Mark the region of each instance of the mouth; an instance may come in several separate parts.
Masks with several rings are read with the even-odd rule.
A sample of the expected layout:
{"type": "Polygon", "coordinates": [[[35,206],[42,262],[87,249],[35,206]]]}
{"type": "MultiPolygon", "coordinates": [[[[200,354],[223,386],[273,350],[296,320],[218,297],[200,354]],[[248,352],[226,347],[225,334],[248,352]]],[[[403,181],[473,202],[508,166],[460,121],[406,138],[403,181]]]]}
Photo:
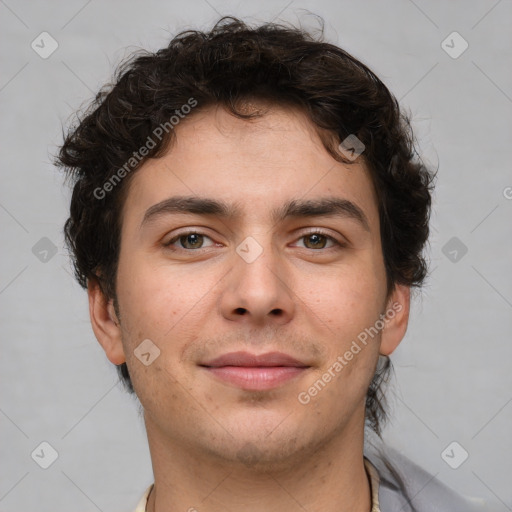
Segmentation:
{"type": "Polygon", "coordinates": [[[221,356],[207,362],[200,364],[212,377],[245,390],[270,390],[304,374],[310,366],[286,354],[274,352],[258,355],[251,354],[247,352],[232,352],[221,356]]]}

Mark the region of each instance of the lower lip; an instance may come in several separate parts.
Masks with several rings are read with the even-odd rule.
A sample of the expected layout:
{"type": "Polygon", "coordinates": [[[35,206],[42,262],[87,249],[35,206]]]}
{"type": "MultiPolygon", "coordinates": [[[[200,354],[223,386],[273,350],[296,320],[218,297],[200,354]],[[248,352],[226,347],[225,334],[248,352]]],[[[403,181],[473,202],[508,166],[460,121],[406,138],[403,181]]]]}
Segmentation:
{"type": "Polygon", "coordinates": [[[247,390],[269,390],[287,382],[303,373],[308,368],[304,367],[291,367],[287,366],[267,367],[244,367],[227,366],[223,367],[206,367],[207,370],[216,377],[223,381],[230,383],[247,390]]]}

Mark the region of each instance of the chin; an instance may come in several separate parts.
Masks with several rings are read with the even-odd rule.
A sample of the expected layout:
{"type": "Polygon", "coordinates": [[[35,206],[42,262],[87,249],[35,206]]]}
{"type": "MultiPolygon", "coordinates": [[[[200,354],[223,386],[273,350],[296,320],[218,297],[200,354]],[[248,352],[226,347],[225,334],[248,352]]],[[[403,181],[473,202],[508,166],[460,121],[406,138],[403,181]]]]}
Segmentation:
{"type": "MultiPolygon", "coordinates": [[[[267,416],[266,421],[258,422],[254,416],[248,414],[243,422],[236,421],[230,425],[224,424],[226,430],[219,431],[200,449],[207,451],[211,457],[229,466],[238,465],[241,470],[247,469],[253,472],[272,473],[285,472],[296,466],[305,457],[312,457],[326,440],[318,435],[319,429],[310,429],[310,434],[304,427],[304,423],[288,423],[285,415],[279,415],[267,416]],[[274,420],[270,424],[269,419],[274,420]]],[[[205,434],[201,439],[205,440],[209,437],[205,434]]]]}
{"type": "Polygon", "coordinates": [[[303,452],[299,444],[300,442],[296,437],[288,439],[265,439],[267,440],[257,439],[252,440],[246,436],[242,439],[233,440],[231,437],[226,439],[226,446],[215,446],[209,445],[208,450],[212,456],[231,466],[238,465],[242,470],[246,469],[252,472],[259,472],[264,473],[285,471],[295,466],[299,453],[303,452]]]}

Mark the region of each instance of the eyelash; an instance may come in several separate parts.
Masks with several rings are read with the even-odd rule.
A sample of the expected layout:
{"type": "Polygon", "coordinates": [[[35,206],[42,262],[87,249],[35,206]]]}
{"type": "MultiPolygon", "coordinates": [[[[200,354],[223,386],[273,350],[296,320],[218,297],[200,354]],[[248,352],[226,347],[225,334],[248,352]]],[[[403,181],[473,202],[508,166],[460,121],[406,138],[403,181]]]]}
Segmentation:
{"type": "MultiPolygon", "coordinates": [[[[339,241],[337,239],[320,229],[315,229],[300,236],[298,239],[299,240],[312,235],[319,235],[325,237],[329,241],[330,241],[335,245],[332,247],[317,249],[310,249],[308,250],[315,251],[326,250],[346,247],[347,244],[339,241]]],[[[208,235],[197,230],[191,230],[179,234],[174,237],[169,241],[162,245],[169,249],[173,243],[177,242],[181,238],[193,234],[199,235],[211,239],[208,235]]],[[[202,247],[198,249],[177,248],[173,250],[180,250],[192,252],[193,251],[201,251],[201,249],[207,249],[202,247]]],[[[308,249],[307,247],[303,248],[308,249]]]]}

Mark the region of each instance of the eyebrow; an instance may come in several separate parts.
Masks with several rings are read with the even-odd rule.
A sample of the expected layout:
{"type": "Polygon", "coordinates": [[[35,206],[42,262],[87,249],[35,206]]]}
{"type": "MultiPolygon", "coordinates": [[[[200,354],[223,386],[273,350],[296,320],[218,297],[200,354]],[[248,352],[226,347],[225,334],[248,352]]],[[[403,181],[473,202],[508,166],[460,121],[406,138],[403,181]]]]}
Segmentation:
{"type": "MultiPolygon", "coordinates": [[[[271,216],[272,220],[277,223],[289,218],[312,217],[319,217],[323,216],[347,218],[356,220],[366,231],[370,231],[368,220],[362,209],[350,200],[336,197],[329,197],[310,200],[292,200],[287,202],[282,206],[273,210],[271,216]]],[[[223,201],[203,197],[189,196],[172,196],[150,207],[145,213],[141,223],[140,228],[164,215],[175,214],[187,214],[210,215],[226,218],[241,217],[241,203],[229,204],[223,201]]]]}

